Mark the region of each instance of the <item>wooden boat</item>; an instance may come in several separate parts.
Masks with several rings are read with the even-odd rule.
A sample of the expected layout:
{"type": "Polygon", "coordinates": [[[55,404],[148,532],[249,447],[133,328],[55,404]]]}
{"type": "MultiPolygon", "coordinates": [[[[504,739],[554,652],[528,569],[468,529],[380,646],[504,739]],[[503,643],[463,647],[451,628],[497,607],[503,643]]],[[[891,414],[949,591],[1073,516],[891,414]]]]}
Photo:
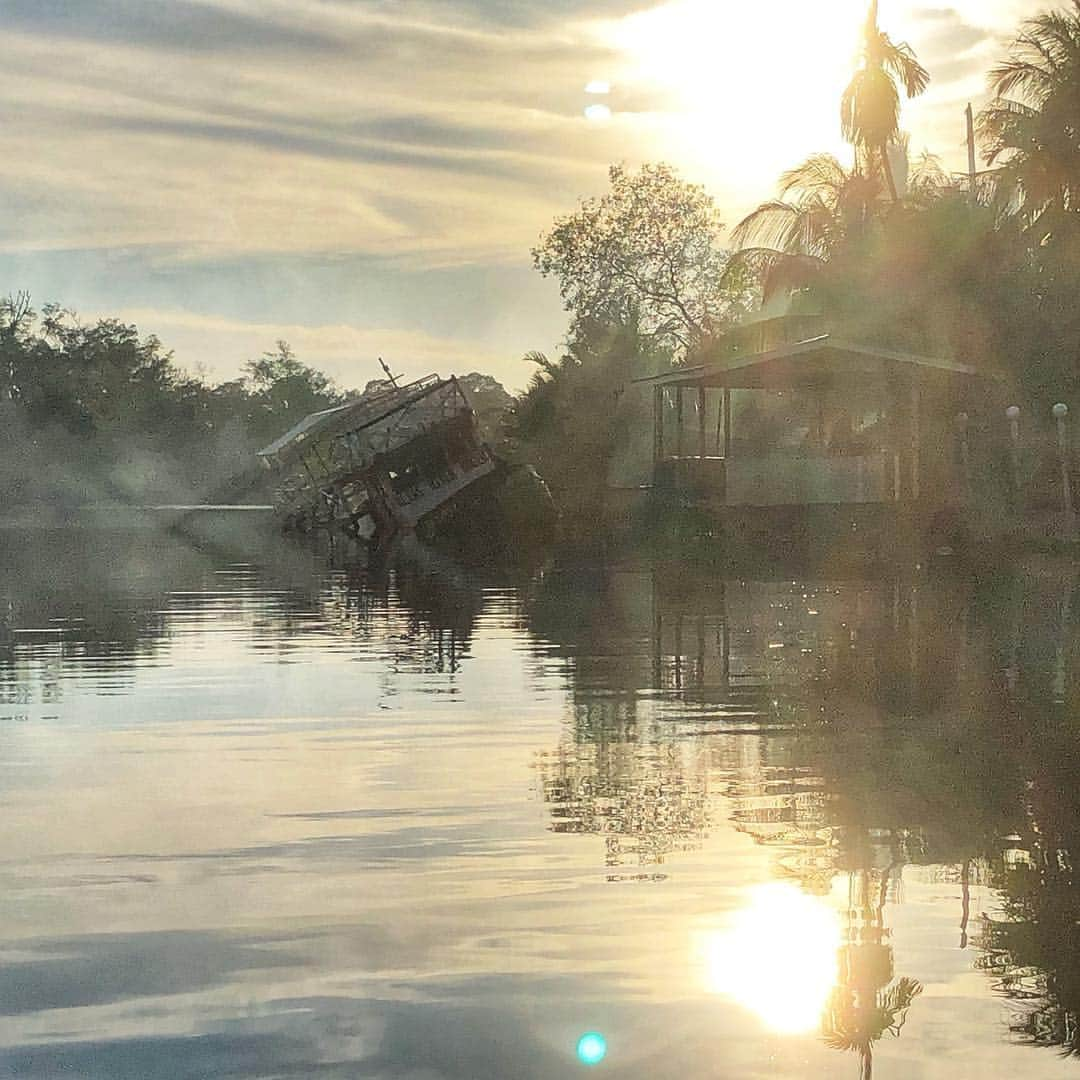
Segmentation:
{"type": "Polygon", "coordinates": [[[258,454],[277,475],[275,507],[286,530],[330,529],[380,542],[400,533],[449,531],[459,517],[477,518],[478,506],[492,506],[509,489],[516,514],[523,486],[530,491],[527,516],[532,524],[553,521],[554,511],[545,485],[531,471],[526,478],[500,461],[483,440],[467,392],[457,378],[430,375],[400,387],[392,380],[380,390],[341,406],[310,414],[258,454]]]}

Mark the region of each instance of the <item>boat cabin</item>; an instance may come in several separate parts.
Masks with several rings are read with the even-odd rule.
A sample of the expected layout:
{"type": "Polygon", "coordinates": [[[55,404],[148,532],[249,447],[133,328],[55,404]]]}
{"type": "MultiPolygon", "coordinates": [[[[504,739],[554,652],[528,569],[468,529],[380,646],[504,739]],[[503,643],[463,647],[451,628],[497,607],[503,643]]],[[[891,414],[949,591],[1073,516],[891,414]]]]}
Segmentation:
{"type": "Polygon", "coordinates": [[[432,375],[403,386],[391,385],[351,403],[309,415],[258,454],[278,475],[277,506],[289,527],[302,528],[337,526],[363,538],[414,529],[421,519],[444,506],[472,483],[496,470],[496,460],[479,435],[476,418],[465,391],[457,379],[432,375]]]}

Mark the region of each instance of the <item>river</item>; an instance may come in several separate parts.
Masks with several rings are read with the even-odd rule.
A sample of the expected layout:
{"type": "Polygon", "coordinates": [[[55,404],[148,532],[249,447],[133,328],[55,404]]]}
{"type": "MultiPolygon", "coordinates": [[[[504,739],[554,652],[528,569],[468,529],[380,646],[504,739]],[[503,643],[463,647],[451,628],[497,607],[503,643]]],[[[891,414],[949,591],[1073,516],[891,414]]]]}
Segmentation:
{"type": "Polygon", "coordinates": [[[273,543],[193,542],[152,532],[8,530],[0,536],[0,1076],[47,1078],[365,1077],[404,1080],[556,1080],[592,1074],[637,1079],[860,1077],[930,1080],[1080,1077],[1065,1051],[1080,1049],[1080,888],[1072,864],[1080,847],[1080,600],[1074,567],[1044,558],[976,577],[945,566],[862,575],[784,570],[748,573],[640,559],[500,572],[469,570],[417,548],[375,566],[273,543]]]}

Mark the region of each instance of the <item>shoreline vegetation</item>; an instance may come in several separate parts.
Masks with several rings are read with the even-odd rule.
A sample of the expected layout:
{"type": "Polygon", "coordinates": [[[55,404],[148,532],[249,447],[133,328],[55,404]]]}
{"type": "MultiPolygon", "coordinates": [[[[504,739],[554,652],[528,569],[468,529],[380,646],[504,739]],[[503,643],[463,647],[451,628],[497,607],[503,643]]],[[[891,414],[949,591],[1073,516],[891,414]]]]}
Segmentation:
{"type": "MultiPolygon", "coordinates": [[[[932,77],[905,43],[895,44],[877,24],[877,4],[872,4],[856,69],[840,103],[840,127],[852,150],[850,164],[819,154],[781,176],[779,193],[726,233],[711,196],[664,164],[610,167],[608,190],[555,221],[531,253],[536,270],[558,284],[570,322],[561,356],[526,355],[536,371],[525,391],[513,397],[489,374],[460,375],[472,396],[486,441],[506,460],[535,467],[551,488],[571,538],[595,535],[616,492],[638,490],[651,482],[650,405],[633,381],[692,363],[719,337],[752,319],[821,312],[884,346],[954,359],[1003,374],[1031,430],[1052,433],[1051,405],[1080,403],[1080,166],[1074,127],[1080,100],[1080,0],[1024,21],[1006,57],[987,74],[993,98],[974,124],[985,166],[970,175],[949,176],[932,154],[913,155],[901,126],[901,101],[922,94],[932,77]]],[[[246,364],[240,377],[214,385],[182,371],[162,341],[114,318],[87,325],[57,303],[35,311],[27,294],[17,293],[0,302],[0,461],[7,517],[42,507],[60,521],[93,504],[152,505],[271,501],[267,478],[261,475],[254,453],[309,413],[355,398],[296,356],[286,341],[246,364]]]]}

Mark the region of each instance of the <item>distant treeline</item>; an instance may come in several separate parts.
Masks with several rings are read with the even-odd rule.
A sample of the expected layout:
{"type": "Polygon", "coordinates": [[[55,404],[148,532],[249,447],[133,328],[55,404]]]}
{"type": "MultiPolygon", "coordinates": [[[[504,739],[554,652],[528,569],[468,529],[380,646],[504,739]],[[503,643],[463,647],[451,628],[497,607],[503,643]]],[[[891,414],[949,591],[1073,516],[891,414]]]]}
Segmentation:
{"type": "MultiPolygon", "coordinates": [[[[141,336],[136,327],[111,318],[84,325],[72,312],[52,303],[35,312],[27,295],[21,294],[0,300],[0,486],[6,510],[42,505],[58,512],[90,504],[200,501],[245,492],[243,478],[260,479],[255,453],[310,412],[337,405],[362,393],[341,391],[327,375],[301,362],[285,341],[244,366],[242,377],[214,385],[181,369],[157,336],[141,336]]],[[[493,431],[511,398],[492,377],[474,374],[464,378],[488,427],[493,431]]],[[[373,379],[365,393],[384,383],[373,379]]]]}

